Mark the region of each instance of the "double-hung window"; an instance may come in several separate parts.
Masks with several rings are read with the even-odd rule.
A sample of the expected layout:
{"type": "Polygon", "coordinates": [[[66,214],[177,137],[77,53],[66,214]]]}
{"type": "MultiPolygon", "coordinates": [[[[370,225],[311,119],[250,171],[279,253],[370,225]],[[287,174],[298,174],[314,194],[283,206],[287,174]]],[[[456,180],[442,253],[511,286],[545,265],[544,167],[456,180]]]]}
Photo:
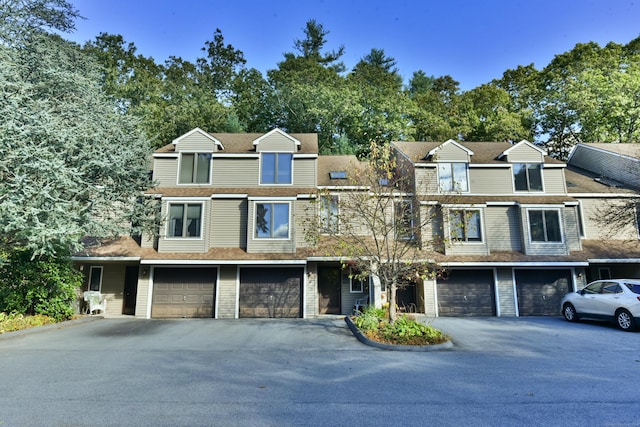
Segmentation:
{"type": "Polygon", "coordinates": [[[293,155],[290,153],[261,153],[261,184],[292,184],[292,161],[293,155]]]}
{"type": "Polygon", "coordinates": [[[468,167],[467,163],[438,163],[438,171],[439,187],[441,192],[469,192],[468,173],[468,167]]]}
{"type": "Polygon", "coordinates": [[[338,232],[338,207],[339,199],[337,195],[326,195],[320,197],[319,204],[320,202],[319,211],[320,228],[321,232],[330,234],[338,232]]]}
{"type": "Polygon", "coordinates": [[[411,240],[415,237],[413,205],[410,199],[394,202],[394,220],[396,239],[401,240],[411,240]]]}
{"type": "Polygon", "coordinates": [[[289,237],[289,203],[256,203],[255,238],[264,238],[285,239],[289,237]]]}
{"type": "Polygon", "coordinates": [[[451,210],[449,213],[450,235],[452,241],[477,242],[482,241],[480,210],[460,209],[457,210],[451,210]]]}
{"type": "Polygon", "coordinates": [[[542,181],[541,164],[523,163],[513,163],[514,185],[516,191],[542,191],[543,189],[542,181]]]}
{"type": "Polygon", "coordinates": [[[179,178],[179,183],[184,184],[190,183],[199,184],[206,184],[210,182],[211,153],[182,153],[181,158],[179,178]]]}
{"type": "Polygon", "coordinates": [[[168,237],[190,238],[201,237],[202,210],[202,204],[172,203],[169,206],[168,237]]]}
{"type": "Polygon", "coordinates": [[[562,242],[561,232],[559,210],[529,210],[528,212],[531,240],[533,242],[562,242]]]}
{"type": "Polygon", "coordinates": [[[88,288],[89,291],[96,291],[101,292],[101,286],[103,270],[103,266],[91,266],[90,268],[88,288]]]}

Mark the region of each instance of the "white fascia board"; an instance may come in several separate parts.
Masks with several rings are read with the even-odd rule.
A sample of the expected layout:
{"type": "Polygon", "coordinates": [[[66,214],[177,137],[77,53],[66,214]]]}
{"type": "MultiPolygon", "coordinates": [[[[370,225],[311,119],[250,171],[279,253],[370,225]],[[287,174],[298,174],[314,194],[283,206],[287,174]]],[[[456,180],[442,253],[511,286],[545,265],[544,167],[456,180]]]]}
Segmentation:
{"type": "Polygon", "coordinates": [[[167,196],[169,197],[164,197],[161,199],[168,201],[181,201],[185,202],[198,201],[207,201],[211,199],[213,197],[209,196],[190,197],[188,196],[167,196]]]}
{"type": "Polygon", "coordinates": [[[213,194],[210,199],[231,199],[246,198],[249,196],[246,194],[213,194]]]}
{"type": "Polygon", "coordinates": [[[556,164],[542,163],[543,167],[543,168],[548,169],[556,168],[563,169],[567,167],[567,165],[563,163],[564,164],[556,164]]]}
{"type": "Polygon", "coordinates": [[[260,157],[259,154],[246,154],[228,153],[214,152],[212,157],[214,158],[212,159],[221,158],[256,158],[256,159],[260,157]]]}
{"type": "Polygon", "coordinates": [[[589,262],[577,261],[573,262],[447,262],[439,263],[439,265],[447,267],[467,267],[471,266],[476,267],[552,267],[556,268],[563,267],[568,267],[589,266],[589,262]]]}
{"type": "Polygon", "coordinates": [[[313,159],[318,158],[318,154],[295,154],[294,152],[293,157],[294,158],[309,158],[313,159]]]}
{"type": "Polygon", "coordinates": [[[639,198],[640,194],[618,193],[569,193],[570,197],[583,198],[625,198],[634,199],[639,198]]]}
{"type": "Polygon", "coordinates": [[[640,259],[634,258],[630,258],[628,259],[588,259],[589,263],[610,263],[625,264],[629,263],[630,264],[635,264],[640,263],[640,259]]]}
{"type": "Polygon", "coordinates": [[[426,168],[435,168],[437,167],[437,163],[421,163],[419,162],[414,165],[417,168],[421,167],[426,168]]]}
{"type": "Polygon", "coordinates": [[[524,208],[561,208],[565,206],[565,204],[557,204],[559,203],[553,204],[543,204],[537,203],[533,204],[525,203],[519,203],[519,207],[520,206],[524,208]]]}
{"type": "Polygon", "coordinates": [[[178,158],[180,154],[176,153],[154,153],[153,156],[153,158],[178,158]]]}
{"type": "Polygon", "coordinates": [[[368,186],[319,186],[318,189],[321,190],[331,190],[335,191],[344,190],[356,190],[361,191],[368,190],[371,188],[368,186]]]}
{"type": "Polygon", "coordinates": [[[316,197],[316,195],[314,194],[299,194],[297,197],[298,200],[303,199],[315,199],[316,197]]]}
{"type": "Polygon", "coordinates": [[[305,260],[182,260],[178,259],[172,260],[163,259],[157,260],[149,259],[147,260],[142,260],[140,265],[173,265],[177,266],[188,265],[264,265],[304,265],[308,262],[305,260]]]}
{"type": "Polygon", "coordinates": [[[429,200],[431,201],[420,201],[420,205],[439,205],[439,202],[437,201],[433,201],[429,200]]]}
{"type": "Polygon", "coordinates": [[[88,257],[80,256],[71,257],[72,261],[79,261],[102,262],[127,262],[140,261],[142,257],[127,257],[121,256],[123,257],[93,256],[86,256],[88,257]]]}
{"type": "Polygon", "coordinates": [[[515,201],[488,201],[484,204],[486,204],[486,206],[518,206],[519,203],[515,201]]]}
{"type": "Polygon", "coordinates": [[[506,164],[469,164],[469,168],[503,168],[503,169],[507,168],[511,168],[512,164],[508,163],[506,164]]]}
{"type": "Polygon", "coordinates": [[[249,201],[294,201],[298,198],[296,197],[255,197],[253,196],[248,198],[249,201]]]}
{"type": "Polygon", "coordinates": [[[487,203],[445,203],[447,204],[442,204],[443,207],[448,208],[483,208],[487,207],[487,203]]]}

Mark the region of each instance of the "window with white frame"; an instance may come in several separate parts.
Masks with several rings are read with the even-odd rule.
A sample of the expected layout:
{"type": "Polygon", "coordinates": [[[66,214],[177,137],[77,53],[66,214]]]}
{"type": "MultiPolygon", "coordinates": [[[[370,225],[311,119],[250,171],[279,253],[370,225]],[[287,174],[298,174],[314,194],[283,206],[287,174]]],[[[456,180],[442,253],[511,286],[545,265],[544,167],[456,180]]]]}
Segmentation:
{"type": "Polygon", "coordinates": [[[482,241],[481,222],[481,217],[480,210],[474,209],[455,209],[449,211],[449,216],[450,236],[452,241],[465,242],[478,242],[482,241]]]}
{"type": "Polygon", "coordinates": [[[284,239],[289,238],[289,203],[256,203],[255,211],[255,238],[261,238],[284,239]]]}
{"type": "Polygon", "coordinates": [[[293,155],[290,153],[261,153],[261,184],[292,184],[292,177],[293,155]]]}
{"type": "Polygon", "coordinates": [[[542,164],[536,163],[516,163],[512,165],[514,178],[514,186],[516,191],[543,191],[542,176],[541,169],[542,171],[542,164]]]}
{"type": "Polygon", "coordinates": [[[439,187],[441,192],[469,192],[468,171],[468,164],[459,162],[457,163],[438,163],[438,171],[439,187]]]}
{"type": "Polygon", "coordinates": [[[529,210],[528,213],[531,241],[534,242],[561,242],[562,240],[559,210],[529,210]]]}
{"type": "Polygon", "coordinates": [[[413,205],[411,200],[403,200],[394,202],[394,222],[396,239],[401,240],[410,240],[415,237],[413,205]]]}
{"type": "Polygon", "coordinates": [[[337,233],[339,224],[338,215],[338,209],[339,197],[336,195],[324,195],[320,197],[319,204],[320,230],[324,233],[337,233]]]}
{"type": "Polygon", "coordinates": [[[358,277],[357,272],[352,269],[351,268],[349,278],[350,276],[350,293],[364,293],[367,288],[367,286],[369,279],[368,277],[358,277]]]}
{"type": "Polygon", "coordinates": [[[178,203],[170,203],[169,205],[168,226],[167,237],[182,238],[197,238],[201,236],[202,214],[202,204],[178,203]]]}
{"type": "Polygon", "coordinates": [[[182,153],[181,157],[179,179],[179,183],[183,184],[190,183],[205,184],[210,182],[211,153],[182,153]]]}
{"type": "Polygon", "coordinates": [[[88,288],[89,291],[96,291],[101,292],[101,287],[103,272],[103,266],[91,266],[90,268],[88,288]]]}

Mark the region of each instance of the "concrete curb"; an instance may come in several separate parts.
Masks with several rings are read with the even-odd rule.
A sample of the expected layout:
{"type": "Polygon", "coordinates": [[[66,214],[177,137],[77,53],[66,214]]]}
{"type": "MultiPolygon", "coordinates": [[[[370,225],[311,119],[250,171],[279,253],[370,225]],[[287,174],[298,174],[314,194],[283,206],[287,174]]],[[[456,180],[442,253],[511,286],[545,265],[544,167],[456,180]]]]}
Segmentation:
{"type": "Polygon", "coordinates": [[[92,315],[57,323],[41,326],[24,329],[16,331],[8,332],[0,334],[0,340],[8,338],[27,335],[46,331],[54,329],[61,329],[66,327],[101,319],[104,319],[104,316],[100,315],[92,315]]]}
{"type": "Polygon", "coordinates": [[[356,338],[363,344],[386,350],[399,351],[406,351],[423,352],[445,350],[453,348],[453,344],[450,340],[440,344],[422,346],[408,345],[395,345],[382,343],[370,340],[360,331],[349,316],[345,316],[345,321],[356,338]]]}

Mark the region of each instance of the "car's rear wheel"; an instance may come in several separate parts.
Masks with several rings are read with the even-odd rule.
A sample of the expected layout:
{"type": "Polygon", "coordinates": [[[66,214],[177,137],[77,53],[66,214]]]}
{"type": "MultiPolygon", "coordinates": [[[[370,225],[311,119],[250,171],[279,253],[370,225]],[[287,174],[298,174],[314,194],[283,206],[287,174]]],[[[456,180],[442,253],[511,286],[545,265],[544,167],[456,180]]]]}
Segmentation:
{"type": "Polygon", "coordinates": [[[563,307],[563,311],[562,312],[565,319],[570,322],[575,322],[579,320],[579,319],[574,306],[570,303],[566,303],[563,307]]]}
{"type": "Polygon", "coordinates": [[[619,309],[616,313],[615,317],[617,326],[624,331],[630,331],[634,329],[634,319],[628,311],[624,309],[619,309]]]}

